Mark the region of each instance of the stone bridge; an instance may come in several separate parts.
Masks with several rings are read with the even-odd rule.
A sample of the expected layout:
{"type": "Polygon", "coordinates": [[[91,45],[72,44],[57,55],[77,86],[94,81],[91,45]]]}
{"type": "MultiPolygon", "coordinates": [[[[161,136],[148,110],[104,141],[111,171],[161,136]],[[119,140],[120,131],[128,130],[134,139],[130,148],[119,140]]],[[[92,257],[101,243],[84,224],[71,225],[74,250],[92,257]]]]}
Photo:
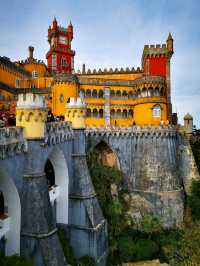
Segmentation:
{"type": "MultiPolygon", "coordinates": [[[[25,128],[19,127],[4,128],[0,129],[0,249],[4,251],[6,255],[19,254],[32,258],[37,266],[62,266],[66,263],[57,233],[58,225],[63,227],[77,257],[88,255],[95,257],[98,266],[105,264],[107,249],[107,226],[98,202],[90,176],[86,160],[86,154],[91,152],[103,143],[111,150],[118,160],[118,166],[124,174],[124,182],[137,206],[146,204],[147,211],[160,217],[165,227],[180,225],[183,219],[183,212],[184,192],[188,193],[191,181],[199,177],[189,143],[174,127],[139,127],[135,126],[130,128],[102,128],[72,129],[71,124],[64,122],[45,123],[43,138],[25,139],[25,128]]],[[[134,209],[132,215],[136,220],[143,210],[134,209]]]]}
{"type": "Polygon", "coordinates": [[[141,207],[132,210],[132,216],[136,218],[141,217],[143,212],[147,212],[159,216],[165,227],[179,226],[183,222],[184,200],[184,194],[189,192],[190,186],[193,179],[199,178],[198,171],[194,160],[189,141],[180,134],[177,129],[171,126],[166,126],[150,127],[146,126],[142,127],[136,126],[128,128],[88,128],[86,131],[87,153],[93,152],[94,148],[102,144],[106,144],[115,155],[118,162],[118,166],[124,175],[124,182],[126,185],[135,202],[131,203],[141,207]],[[142,209],[143,204],[147,210],[142,209]]]}
{"type": "Polygon", "coordinates": [[[84,130],[73,130],[70,124],[65,122],[46,123],[45,128],[44,138],[28,140],[24,138],[24,128],[17,127],[5,128],[0,129],[0,176],[1,208],[0,219],[0,249],[4,251],[6,255],[19,254],[32,258],[37,266],[50,265],[59,266],[66,265],[63,253],[57,234],[57,226],[60,225],[64,227],[66,235],[70,242],[77,257],[88,255],[95,257],[98,265],[105,265],[105,261],[107,249],[107,229],[105,221],[98,203],[88,170],[86,161],[85,142],[85,135],[84,130]],[[47,162],[51,165],[53,174],[54,181],[51,175],[45,171],[45,167],[47,162]],[[51,179],[47,180],[49,174],[51,179]],[[4,210],[2,214],[2,204],[4,210]]]}

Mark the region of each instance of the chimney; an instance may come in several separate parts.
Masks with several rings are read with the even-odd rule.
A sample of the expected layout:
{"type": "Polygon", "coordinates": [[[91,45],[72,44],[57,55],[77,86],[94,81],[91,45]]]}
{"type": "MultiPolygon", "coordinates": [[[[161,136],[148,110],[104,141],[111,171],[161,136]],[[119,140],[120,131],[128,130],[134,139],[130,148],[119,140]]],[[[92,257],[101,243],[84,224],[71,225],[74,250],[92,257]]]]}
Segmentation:
{"type": "Polygon", "coordinates": [[[30,46],[29,46],[28,50],[29,48],[29,59],[33,59],[33,57],[34,47],[30,46]]]}

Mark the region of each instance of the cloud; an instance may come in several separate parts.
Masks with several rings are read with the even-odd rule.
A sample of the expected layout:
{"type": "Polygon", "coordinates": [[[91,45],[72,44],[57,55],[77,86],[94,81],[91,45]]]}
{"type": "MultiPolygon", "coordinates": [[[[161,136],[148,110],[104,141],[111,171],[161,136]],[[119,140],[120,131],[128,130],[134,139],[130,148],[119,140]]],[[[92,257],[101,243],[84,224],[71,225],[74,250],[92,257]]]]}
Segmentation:
{"type": "Polygon", "coordinates": [[[200,35],[200,18],[198,13],[200,8],[200,2],[197,0],[173,0],[175,1],[161,0],[142,1],[136,0],[111,0],[107,1],[103,0],[66,0],[60,0],[56,3],[52,0],[41,0],[29,1],[21,0],[19,5],[19,0],[8,0],[1,4],[0,24],[1,22],[0,34],[4,37],[0,39],[1,54],[10,57],[15,60],[22,59],[27,57],[27,47],[31,45],[35,46],[35,57],[45,60],[45,54],[48,50],[47,35],[47,29],[55,15],[61,25],[67,25],[71,19],[74,25],[74,36],[73,47],[76,51],[75,64],[76,69],[80,68],[84,62],[88,68],[107,68],[140,66],[141,62],[141,57],[144,44],[153,44],[165,42],[169,31],[171,31],[174,38],[175,52],[172,59],[171,69],[172,85],[172,101],[174,105],[174,111],[176,105],[181,120],[185,112],[189,112],[194,116],[196,125],[200,126],[199,118],[200,108],[198,105],[199,97],[199,86],[200,82],[199,67],[200,55],[199,51],[200,35]]]}

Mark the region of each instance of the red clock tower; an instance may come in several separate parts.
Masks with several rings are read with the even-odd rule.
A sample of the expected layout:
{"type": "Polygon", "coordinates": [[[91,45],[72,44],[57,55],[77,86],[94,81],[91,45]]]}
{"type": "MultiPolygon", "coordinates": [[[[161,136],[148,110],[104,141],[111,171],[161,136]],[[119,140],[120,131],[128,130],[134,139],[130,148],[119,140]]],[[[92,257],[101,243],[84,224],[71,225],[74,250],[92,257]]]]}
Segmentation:
{"type": "Polygon", "coordinates": [[[71,21],[67,28],[62,27],[58,26],[58,24],[56,18],[54,18],[52,25],[49,27],[48,32],[48,41],[50,45],[50,48],[46,55],[46,60],[47,58],[49,72],[60,73],[72,73],[72,72],[74,68],[74,57],[75,53],[76,52],[71,49],[71,43],[73,39],[73,27],[71,23],[71,21]]]}

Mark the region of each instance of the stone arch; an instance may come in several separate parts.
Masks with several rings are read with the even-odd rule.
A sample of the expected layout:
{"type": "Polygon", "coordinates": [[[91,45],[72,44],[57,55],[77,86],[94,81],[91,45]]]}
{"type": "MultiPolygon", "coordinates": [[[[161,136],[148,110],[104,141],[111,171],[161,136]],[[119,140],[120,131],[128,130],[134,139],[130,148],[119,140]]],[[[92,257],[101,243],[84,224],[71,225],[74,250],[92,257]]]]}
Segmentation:
{"type": "Polygon", "coordinates": [[[103,108],[102,110],[101,108],[99,111],[99,117],[102,118],[103,118],[104,112],[103,108]]]}
{"type": "MultiPolygon", "coordinates": [[[[50,154],[46,162],[45,166],[46,166],[47,162],[52,169],[54,177],[55,178],[51,177],[52,181],[52,183],[49,182],[49,190],[50,200],[53,206],[56,201],[56,222],[58,223],[67,224],[68,222],[68,194],[69,178],[67,162],[61,149],[57,147],[55,147],[50,154]]],[[[44,173],[48,174],[46,168],[44,173]]]]}
{"type": "Polygon", "coordinates": [[[19,194],[14,182],[10,176],[5,171],[1,169],[0,174],[0,191],[2,192],[4,200],[4,217],[0,220],[2,224],[0,230],[0,237],[1,239],[4,235],[6,239],[5,248],[5,254],[6,256],[10,256],[16,254],[20,254],[20,242],[21,220],[21,206],[19,194]]]}
{"type": "Polygon", "coordinates": [[[110,113],[112,119],[113,118],[115,117],[115,109],[112,109],[110,113]]]}
{"type": "Polygon", "coordinates": [[[92,92],[92,96],[93,98],[97,98],[97,96],[98,94],[96,89],[95,88],[92,92]]]}
{"type": "Polygon", "coordinates": [[[110,97],[113,98],[115,97],[115,92],[116,91],[112,90],[110,92],[110,97]]]}
{"type": "Polygon", "coordinates": [[[103,98],[104,94],[103,90],[99,90],[99,98],[103,98]]]}
{"type": "Polygon", "coordinates": [[[93,117],[97,118],[98,116],[98,111],[95,107],[95,109],[93,109],[93,117]]]}
{"type": "Polygon", "coordinates": [[[97,158],[97,162],[102,165],[105,166],[113,167],[119,170],[120,170],[120,164],[119,159],[116,153],[110,146],[110,145],[103,140],[102,140],[96,144],[90,152],[90,154],[93,152],[97,151],[98,156],[97,158]]]}
{"type": "Polygon", "coordinates": [[[87,89],[85,95],[85,97],[90,98],[91,96],[91,90],[89,89],[87,89]]]}
{"type": "Polygon", "coordinates": [[[89,108],[87,108],[86,115],[86,117],[91,117],[91,109],[89,108]]]}
{"type": "Polygon", "coordinates": [[[119,90],[117,90],[116,95],[116,97],[121,97],[121,91],[119,90]]]}
{"type": "Polygon", "coordinates": [[[125,108],[122,113],[122,117],[125,118],[127,118],[127,110],[125,108]]]}

